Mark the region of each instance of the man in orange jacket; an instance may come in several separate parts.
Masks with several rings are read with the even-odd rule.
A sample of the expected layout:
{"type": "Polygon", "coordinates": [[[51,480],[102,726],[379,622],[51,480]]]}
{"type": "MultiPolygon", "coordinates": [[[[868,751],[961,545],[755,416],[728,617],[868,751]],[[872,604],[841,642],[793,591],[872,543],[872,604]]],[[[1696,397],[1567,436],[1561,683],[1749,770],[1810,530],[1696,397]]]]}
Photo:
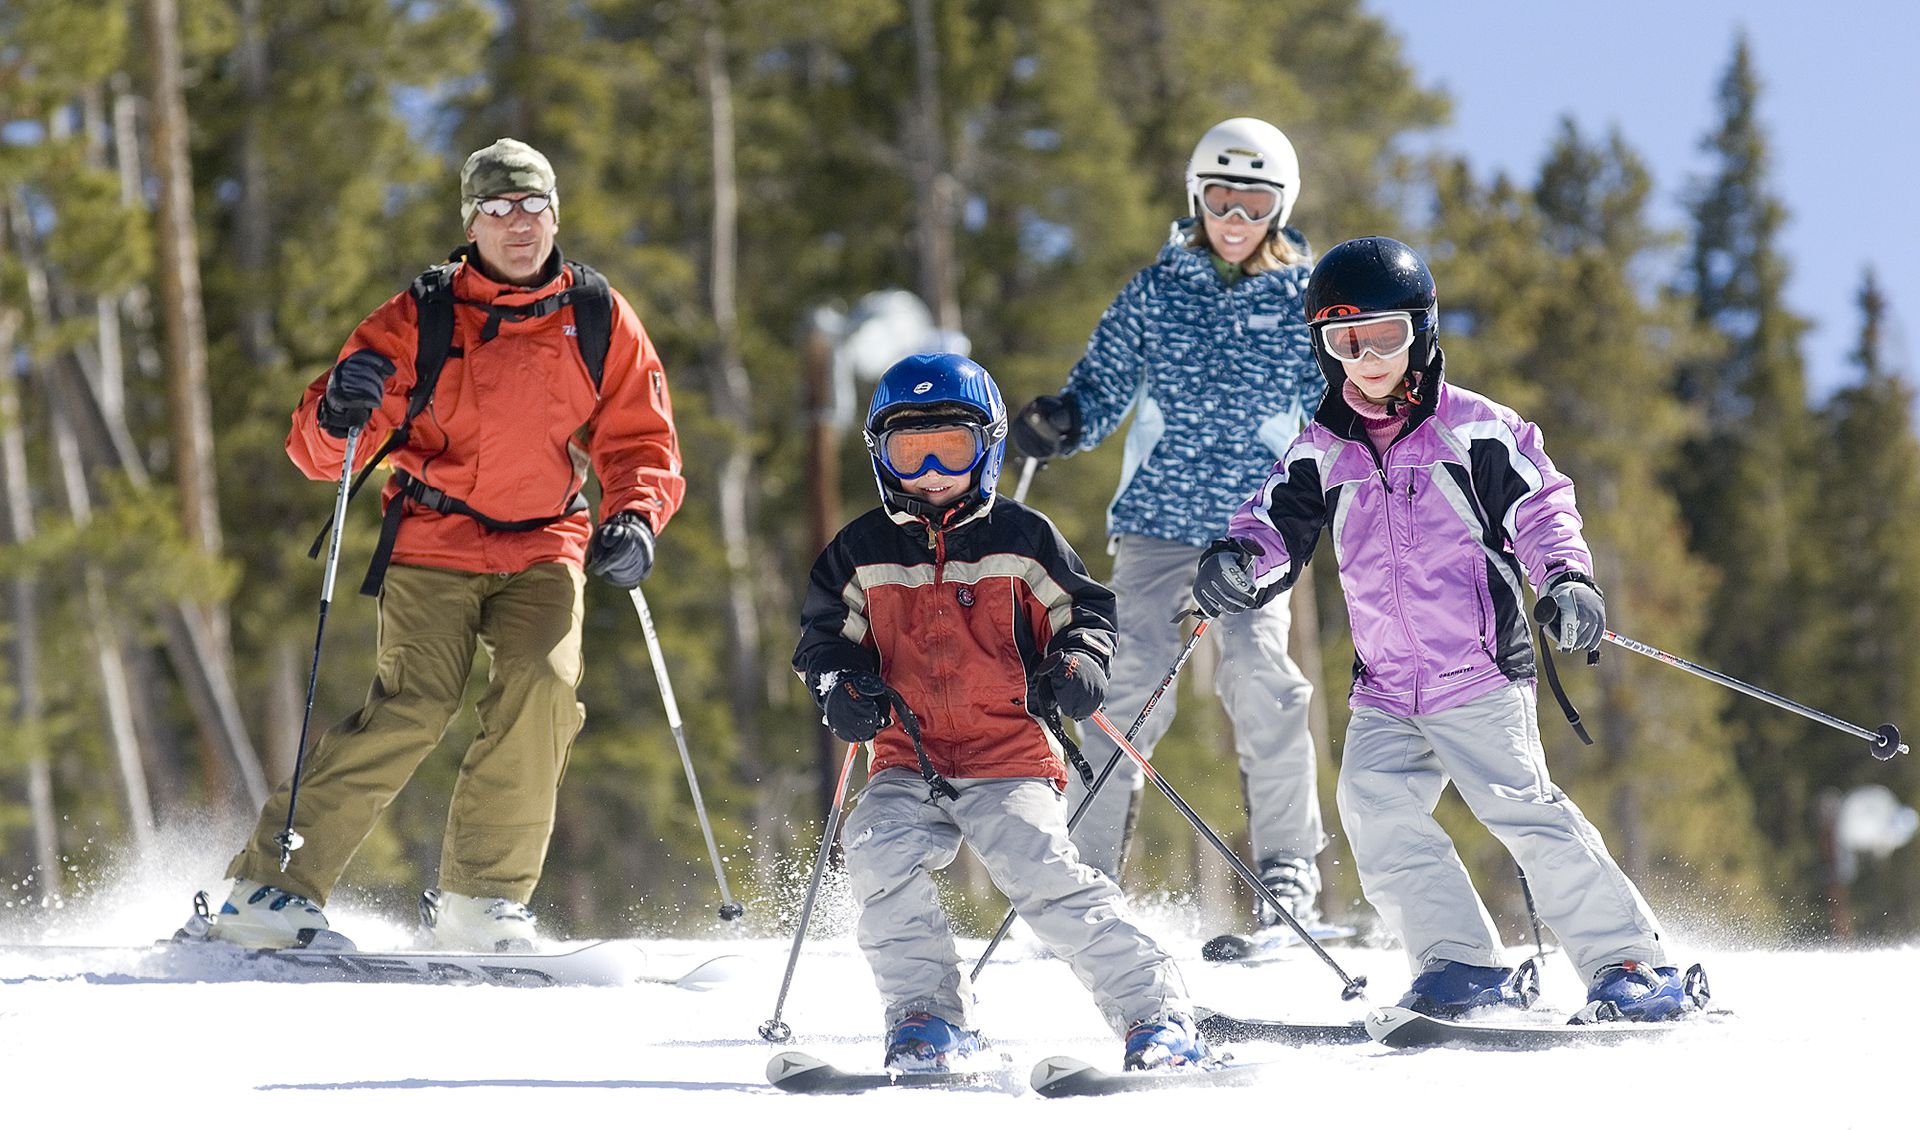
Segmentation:
{"type": "Polygon", "coordinates": [[[329,929],[321,906],[377,818],[436,745],[457,711],[478,645],[492,661],[475,739],[466,752],[450,803],[437,889],[426,892],[422,913],[441,949],[531,949],[535,922],[526,905],[539,879],[553,824],[557,790],[585,711],[574,696],[581,675],[583,568],[627,589],[651,572],[655,538],[682,502],[685,484],[663,367],[635,311],[592,270],[563,260],[555,245],[559,196],[549,161],[525,143],[503,138],[469,156],[460,175],[468,246],[359,324],[330,372],[308,386],[285,444],[294,463],[312,480],[340,479],[349,431],[359,428],[355,464],[363,466],[394,436],[384,500],[387,520],[368,586],[381,596],[376,676],[364,707],[323,735],[305,762],[294,826],[303,843],[282,874],[278,838],[286,824],[290,783],[269,801],[247,846],[228,868],[235,888],[206,929],[210,937],[258,947],[349,944],[329,929]],[[411,404],[434,320],[450,310],[453,330],[427,404],[411,404]],[[580,495],[589,461],[603,488],[596,531],[580,495]],[[447,307],[431,312],[425,281],[438,278],[447,307]],[[588,281],[600,284],[596,316],[588,281]],[[585,355],[603,350],[598,373],[585,355]]]}

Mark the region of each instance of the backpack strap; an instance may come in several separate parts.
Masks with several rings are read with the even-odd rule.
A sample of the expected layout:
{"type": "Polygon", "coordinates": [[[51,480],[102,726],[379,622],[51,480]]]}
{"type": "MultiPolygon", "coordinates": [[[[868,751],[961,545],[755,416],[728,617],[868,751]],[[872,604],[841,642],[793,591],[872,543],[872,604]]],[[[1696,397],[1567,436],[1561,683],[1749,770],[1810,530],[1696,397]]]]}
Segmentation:
{"type": "MultiPolygon", "coordinates": [[[[426,269],[410,283],[409,292],[415,300],[418,331],[416,336],[415,381],[403,420],[361,470],[348,488],[349,502],[362,488],[367,480],[392,452],[404,445],[409,438],[411,422],[430,404],[442,368],[449,357],[462,355],[453,345],[455,300],[452,279],[462,262],[456,255],[455,260],[426,269]]],[[[308,556],[316,560],[333,523],[330,516],[310,547],[308,556]]]]}
{"type": "MultiPolygon", "coordinates": [[[[460,299],[454,293],[453,276],[465,260],[464,247],[450,256],[451,261],[424,270],[408,288],[416,303],[417,324],[415,379],[403,420],[359,473],[349,488],[350,500],[385,459],[409,440],[412,421],[430,405],[446,360],[464,355],[454,344],[456,304],[481,305],[489,312],[481,337],[482,342],[493,339],[502,320],[518,321],[549,316],[570,305],[575,310],[575,341],[597,395],[603,383],[605,361],[610,349],[613,309],[611,288],[603,274],[583,263],[564,261],[573,273],[573,285],[538,302],[522,306],[501,306],[460,299]]],[[[385,509],[379,541],[360,589],[363,595],[379,596],[397,536],[399,522],[410,502],[444,513],[469,517],[488,529],[507,532],[528,531],[549,524],[585,508],[579,495],[563,514],[506,522],[486,515],[399,470],[394,471],[401,488],[385,509]]],[[[316,559],[332,525],[330,518],[310,547],[309,556],[316,559]]]]}
{"type": "Polygon", "coordinates": [[[566,265],[572,270],[575,282],[569,293],[579,292],[579,296],[573,301],[577,337],[576,343],[597,393],[602,387],[606,359],[610,346],[613,310],[610,285],[602,274],[590,266],[569,260],[566,265]]]}

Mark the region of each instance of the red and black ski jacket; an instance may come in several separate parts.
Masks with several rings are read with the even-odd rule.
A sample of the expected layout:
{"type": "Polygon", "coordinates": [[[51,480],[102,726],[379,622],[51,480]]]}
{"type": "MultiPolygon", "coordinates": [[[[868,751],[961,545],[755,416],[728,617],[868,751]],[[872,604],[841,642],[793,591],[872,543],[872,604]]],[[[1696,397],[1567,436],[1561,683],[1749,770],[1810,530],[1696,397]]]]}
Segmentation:
{"type": "MultiPolygon", "coordinates": [[[[1042,661],[1057,650],[1074,649],[1106,669],[1114,647],[1116,600],[1112,591],[1090,578],[1080,558],[1045,515],[1007,498],[959,505],[931,519],[876,508],[849,523],[822,552],[812,571],[802,613],[802,635],[792,662],[818,703],[835,672],[874,671],[900,695],[920,720],[924,748],[934,770],[946,777],[1044,777],[1066,785],[1062,751],[1045,724],[1028,711],[1028,682],[1042,661]]],[[[869,773],[893,767],[921,769],[910,739],[896,723],[871,742],[869,773]]]]}

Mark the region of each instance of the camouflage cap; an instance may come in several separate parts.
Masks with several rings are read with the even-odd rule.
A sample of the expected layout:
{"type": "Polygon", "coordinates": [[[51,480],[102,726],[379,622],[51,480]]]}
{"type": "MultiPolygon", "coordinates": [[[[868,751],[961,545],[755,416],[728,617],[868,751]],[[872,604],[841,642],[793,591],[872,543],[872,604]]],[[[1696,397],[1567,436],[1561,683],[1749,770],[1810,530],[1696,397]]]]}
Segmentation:
{"type": "Polygon", "coordinates": [[[538,150],[516,139],[502,138],[471,154],[464,163],[461,174],[462,214],[463,225],[471,225],[479,200],[515,192],[555,194],[557,218],[557,185],[551,164],[538,150]]]}

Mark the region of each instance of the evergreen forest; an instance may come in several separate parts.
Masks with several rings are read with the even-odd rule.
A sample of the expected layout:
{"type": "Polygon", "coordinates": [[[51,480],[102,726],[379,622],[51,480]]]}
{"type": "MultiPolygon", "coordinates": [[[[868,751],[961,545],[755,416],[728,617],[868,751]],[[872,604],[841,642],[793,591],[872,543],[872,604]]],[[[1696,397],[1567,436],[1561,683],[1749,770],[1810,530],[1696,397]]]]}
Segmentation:
{"type": "MultiPolygon", "coordinates": [[[[1690,184],[1655,184],[1630,137],[1560,128],[1530,178],[1478,178],[1464,156],[1413,144],[1450,113],[1381,20],[1349,0],[0,0],[0,865],[5,919],[34,922],[102,889],[131,861],[210,841],[238,850],[261,800],[294,766],[323,574],[307,550],[331,512],[334,486],[302,478],[283,452],[290,410],[359,320],[461,241],[457,170],[470,150],[512,135],[552,158],[564,200],[561,249],[601,270],[637,309],[666,363],[690,487],[645,587],[728,878],[757,931],[790,930],[842,756],[789,666],[807,571],[826,534],[878,501],[858,422],[870,386],[839,347],[878,293],[907,291],[996,376],[1011,406],[1059,389],[1102,311],[1186,210],[1181,176],[1194,139],[1219,119],[1250,114],[1279,124],[1300,152],[1304,189],[1291,220],[1319,250],[1359,234],[1393,234],[1424,252],[1438,280],[1449,375],[1536,420],[1577,490],[1614,630],[1865,727],[1920,721],[1920,571],[1905,568],[1920,512],[1913,376],[1889,357],[1889,310],[1869,268],[1820,314],[1856,327],[1847,384],[1822,401],[1808,393],[1803,315],[1784,304],[1793,261],[1770,171],[1764,60],[1728,41],[1715,111],[1690,184]],[[1683,226],[1655,223],[1655,199],[1685,199],[1683,226]]],[[[1915,758],[1875,761],[1862,741],[1649,659],[1608,647],[1596,666],[1561,657],[1560,675],[1596,741],[1583,746],[1542,687],[1540,718],[1553,770],[1657,908],[1690,930],[1764,942],[1909,939],[1920,933],[1920,846],[1854,853],[1833,835],[1840,801],[1862,785],[1920,799],[1915,758]]],[[[537,909],[550,932],[582,936],[687,931],[715,922],[714,877],[641,627],[624,592],[588,582],[584,729],[574,749],[537,909]]],[[[436,876],[448,794],[474,726],[469,707],[361,849],[342,886],[402,917],[436,876]]],[[[1329,560],[1295,593],[1297,649],[1318,690],[1329,915],[1367,920],[1331,801],[1353,656],[1329,560]]],[[[1231,844],[1246,836],[1234,747],[1202,646],[1154,764],[1231,844]]],[[[354,593],[380,524],[372,489],[349,512],[315,695],[315,732],[359,707],[373,671],[375,603],[354,593]]],[[[1127,884],[1139,898],[1192,904],[1221,930],[1250,921],[1249,902],[1204,842],[1150,790],[1127,884]]],[[[1122,462],[1119,441],[1040,469],[1028,496],[1106,578],[1105,514],[1122,462]]],[[[1441,811],[1505,929],[1526,922],[1512,861],[1451,797],[1441,811]]],[[[975,865],[948,875],[957,913],[987,927],[1004,909],[975,865]]]]}

